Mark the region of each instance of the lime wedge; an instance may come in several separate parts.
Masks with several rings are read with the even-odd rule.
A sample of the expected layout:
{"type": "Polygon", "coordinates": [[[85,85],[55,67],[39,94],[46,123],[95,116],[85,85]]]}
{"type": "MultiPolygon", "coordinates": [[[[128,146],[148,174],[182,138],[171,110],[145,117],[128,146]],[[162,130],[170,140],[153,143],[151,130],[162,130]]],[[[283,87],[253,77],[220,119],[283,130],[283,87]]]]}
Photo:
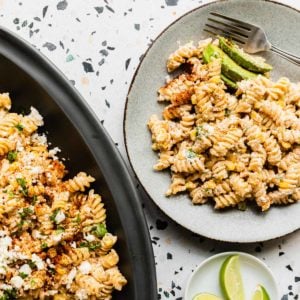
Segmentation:
{"type": "Polygon", "coordinates": [[[240,267],[239,256],[237,255],[233,255],[226,258],[221,267],[219,276],[221,288],[224,295],[225,299],[230,300],[243,300],[245,299],[243,286],[242,277],[240,271],[240,267]]]}
{"type": "Polygon", "coordinates": [[[258,285],[253,295],[252,300],[270,300],[270,298],[266,290],[262,285],[258,285]]]}
{"type": "Polygon", "coordinates": [[[222,300],[222,299],[212,294],[204,293],[200,293],[198,294],[195,296],[194,296],[193,300],[222,300]]]}

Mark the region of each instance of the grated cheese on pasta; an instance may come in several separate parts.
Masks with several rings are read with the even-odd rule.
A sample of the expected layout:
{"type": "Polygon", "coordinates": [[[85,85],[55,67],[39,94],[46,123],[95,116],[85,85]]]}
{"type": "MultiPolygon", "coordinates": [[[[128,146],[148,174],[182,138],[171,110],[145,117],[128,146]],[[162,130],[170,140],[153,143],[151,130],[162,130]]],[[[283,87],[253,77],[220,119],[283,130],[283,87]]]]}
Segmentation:
{"type": "Polygon", "coordinates": [[[114,248],[117,237],[109,233],[106,227],[106,212],[101,196],[95,193],[89,186],[96,180],[84,172],[80,172],[73,177],[66,179],[67,170],[57,155],[61,150],[57,147],[50,149],[45,134],[38,134],[37,129],[44,124],[43,118],[35,108],[31,107],[28,115],[17,114],[9,111],[11,104],[9,94],[0,94],[0,233],[0,298],[6,298],[8,292],[16,295],[17,299],[44,299],[48,297],[60,299],[97,299],[102,300],[111,299],[111,295],[114,289],[121,290],[127,281],[118,268],[119,257],[114,248]]]}

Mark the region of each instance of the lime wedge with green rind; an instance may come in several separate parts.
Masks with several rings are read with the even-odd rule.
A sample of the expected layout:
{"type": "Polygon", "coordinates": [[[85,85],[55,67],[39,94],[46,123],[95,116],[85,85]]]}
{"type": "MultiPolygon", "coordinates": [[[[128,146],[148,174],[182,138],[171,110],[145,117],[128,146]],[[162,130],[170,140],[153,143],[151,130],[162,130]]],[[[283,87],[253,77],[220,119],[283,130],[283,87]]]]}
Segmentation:
{"type": "Polygon", "coordinates": [[[262,285],[258,285],[252,297],[252,300],[270,300],[270,298],[266,290],[262,285]]]}
{"type": "Polygon", "coordinates": [[[224,296],[226,300],[245,300],[243,284],[242,277],[240,271],[240,264],[238,255],[233,255],[226,258],[221,267],[219,275],[220,285],[224,296]]]}
{"type": "Polygon", "coordinates": [[[193,299],[194,300],[222,300],[222,299],[212,294],[206,293],[200,293],[196,295],[195,295],[193,299]]]}

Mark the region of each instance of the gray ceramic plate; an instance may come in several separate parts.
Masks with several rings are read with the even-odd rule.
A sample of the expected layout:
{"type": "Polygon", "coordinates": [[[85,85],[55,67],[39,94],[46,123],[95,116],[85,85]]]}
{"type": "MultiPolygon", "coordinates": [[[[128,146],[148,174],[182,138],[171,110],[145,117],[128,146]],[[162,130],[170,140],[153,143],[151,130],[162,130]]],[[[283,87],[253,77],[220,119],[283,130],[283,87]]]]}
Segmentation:
{"type": "MultiPolygon", "coordinates": [[[[165,68],[166,60],[169,54],[178,48],[178,41],[183,44],[192,40],[197,41],[202,38],[206,37],[202,31],[205,22],[210,11],[215,11],[263,26],[272,43],[289,51],[299,54],[300,44],[300,15],[298,11],[278,3],[266,1],[242,0],[232,0],[211,3],[196,9],[185,15],[171,25],[161,33],[147,52],[134,77],[128,96],[124,119],[124,132],[127,151],[131,164],[138,178],[146,191],[156,204],[170,217],[178,223],[190,230],[201,235],[220,240],[236,242],[250,242],[267,240],[278,237],[294,231],[300,228],[300,204],[283,207],[273,207],[266,213],[261,213],[254,209],[243,212],[234,209],[221,212],[214,211],[211,205],[193,206],[187,194],[169,198],[163,196],[170,182],[170,176],[168,172],[154,172],[152,168],[157,158],[156,153],[151,150],[151,139],[146,124],[151,114],[161,114],[163,105],[156,102],[158,88],[163,85],[167,74],[165,68]]],[[[270,63],[274,65],[273,77],[286,76],[295,81],[300,80],[300,68],[285,61],[281,58],[271,53],[266,53],[265,56],[270,63]]]]}

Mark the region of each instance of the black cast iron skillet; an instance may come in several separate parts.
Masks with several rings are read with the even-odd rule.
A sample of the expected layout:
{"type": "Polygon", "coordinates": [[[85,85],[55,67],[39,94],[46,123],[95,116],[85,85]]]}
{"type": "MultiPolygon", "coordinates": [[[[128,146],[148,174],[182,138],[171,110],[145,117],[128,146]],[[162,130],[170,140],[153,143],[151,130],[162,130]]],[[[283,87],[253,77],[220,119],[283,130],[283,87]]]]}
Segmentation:
{"type": "Polygon", "coordinates": [[[157,299],[156,279],[153,254],[149,235],[140,202],[129,174],[119,153],[111,139],[94,114],[79,94],[61,73],[44,57],[36,50],[18,37],[0,26],[0,92],[9,92],[13,102],[13,111],[20,112],[28,110],[32,106],[36,107],[43,116],[45,123],[42,131],[47,132],[48,139],[53,146],[57,146],[62,150],[61,157],[67,158],[66,163],[70,176],[82,170],[94,176],[97,180],[93,188],[102,195],[107,209],[108,225],[112,232],[118,235],[118,241],[116,249],[120,255],[120,268],[128,280],[128,284],[122,292],[114,294],[113,299],[144,300],[157,299]]]}

